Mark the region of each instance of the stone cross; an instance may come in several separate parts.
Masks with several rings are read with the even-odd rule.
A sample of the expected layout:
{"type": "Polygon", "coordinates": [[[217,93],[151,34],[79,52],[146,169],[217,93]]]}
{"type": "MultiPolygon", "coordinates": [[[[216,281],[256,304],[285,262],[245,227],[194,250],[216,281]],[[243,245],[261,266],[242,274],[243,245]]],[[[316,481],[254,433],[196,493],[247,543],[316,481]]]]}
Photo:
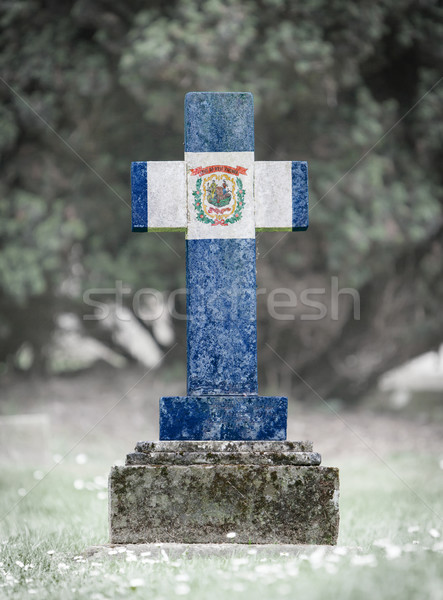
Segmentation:
{"type": "Polygon", "coordinates": [[[286,440],[287,397],[258,397],[256,315],[256,261],[255,230],[298,231],[308,228],[308,194],[307,163],[302,161],[254,162],[254,122],[252,93],[237,93],[190,92],[185,97],[185,158],[179,162],[133,162],[131,171],[132,191],[132,231],[186,231],[187,322],[187,396],[160,398],[160,440],[286,440]]]}
{"type": "Polygon", "coordinates": [[[160,399],[160,441],[138,442],[134,452],[127,455],[125,466],[113,466],[109,480],[109,507],[110,539],[112,544],[156,543],[323,544],[336,544],[339,522],[339,469],[320,466],[321,458],[309,442],[286,441],[287,397],[258,397],[257,376],[255,249],[256,229],[298,230],[307,228],[307,167],[305,162],[254,162],[253,101],[250,93],[189,93],[185,103],[185,160],[181,162],[137,162],[132,165],[133,230],[186,230],[188,383],[187,396],[160,399]]]}

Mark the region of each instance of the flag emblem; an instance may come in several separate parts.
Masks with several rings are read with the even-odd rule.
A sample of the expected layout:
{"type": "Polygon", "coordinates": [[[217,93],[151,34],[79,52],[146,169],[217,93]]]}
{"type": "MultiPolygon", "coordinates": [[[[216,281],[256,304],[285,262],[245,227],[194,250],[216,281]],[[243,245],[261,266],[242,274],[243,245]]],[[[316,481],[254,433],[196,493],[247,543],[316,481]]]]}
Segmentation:
{"type": "Polygon", "coordinates": [[[247,175],[247,169],[240,166],[232,167],[225,165],[213,165],[205,167],[192,168],[189,174],[198,176],[192,194],[194,201],[195,216],[197,221],[214,226],[227,226],[240,220],[244,206],[245,190],[243,184],[242,176],[247,175]]]}

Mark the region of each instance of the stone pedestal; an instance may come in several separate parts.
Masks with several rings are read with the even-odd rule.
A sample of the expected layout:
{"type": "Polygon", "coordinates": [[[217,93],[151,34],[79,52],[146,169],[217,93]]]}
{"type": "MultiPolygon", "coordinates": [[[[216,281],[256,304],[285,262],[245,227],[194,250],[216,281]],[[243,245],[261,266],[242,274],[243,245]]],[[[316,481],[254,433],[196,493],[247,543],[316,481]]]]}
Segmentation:
{"type": "Polygon", "coordinates": [[[288,401],[286,397],[269,397],[242,394],[244,395],[166,397],[160,398],[160,440],[190,440],[194,441],[211,440],[286,440],[287,409],[288,401]]]}
{"type": "Polygon", "coordinates": [[[113,467],[109,478],[111,543],[149,543],[166,542],[189,543],[225,543],[229,541],[242,544],[335,544],[338,536],[339,512],[338,506],[339,486],[338,468],[320,467],[321,456],[313,451],[311,442],[267,441],[161,441],[157,442],[138,442],[134,453],[128,455],[125,467],[113,467]],[[236,533],[235,537],[227,537],[227,533],[236,533]]]}

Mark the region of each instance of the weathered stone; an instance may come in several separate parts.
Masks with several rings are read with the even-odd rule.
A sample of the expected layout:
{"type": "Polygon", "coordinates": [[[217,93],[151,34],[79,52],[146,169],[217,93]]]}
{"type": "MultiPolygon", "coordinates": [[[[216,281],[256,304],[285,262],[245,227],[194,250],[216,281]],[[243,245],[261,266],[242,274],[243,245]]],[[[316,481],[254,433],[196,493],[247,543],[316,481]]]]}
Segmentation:
{"type": "MultiPolygon", "coordinates": [[[[160,399],[160,440],[286,440],[287,397],[274,397],[250,396],[246,395],[224,395],[173,397],[164,397],[160,399]]],[[[217,319],[218,326],[223,329],[228,319],[217,319]]],[[[192,344],[201,349],[202,341],[194,340],[192,344]]],[[[194,271],[202,273],[203,266],[195,265],[194,271]]],[[[208,344],[209,333],[200,332],[208,344]]],[[[213,337],[212,344],[219,343],[218,337],[213,337]]],[[[205,303],[202,296],[199,301],[200,308],[205,303]]],[[[238,363],[243,365],[245,360],[244,355],[242,361],[238,363]]],[[[208,260],[205,268],[210,269],[208,260]]],[[[245,321],[249,324],[250,320],[245,317],[245,321]]],[[[188,342],[190,337],[188,324],[188,342]]],[[[201,261],[201,251],[198,257],[201,261]]],[[[244,274],[244,268],[239,270],[244,274]]],[[[235,335],[231,332],[229,336],[235,335]]]]}
{"type": "Polygon", "coordinates": [[[224,543],[229,532],[234,532],[236,544],[335,544],[338,532],[338,469],[319,467],[320,455],[312,451],[312,444],[286,442],[287,397],[258,397],[256,311],[255,229],[304,230],[308,225],[308,178],[306,162],[259,163],[254,167],[253,96],[247,93],[198,93],[188,93],[185,102],[185,162],[166,164],[164,170],[158,162],[136,163],[132,169],[134,231],[186,228],[187,332],[187,396],[160,398],[160,438],[165,445],[144,442],[137,445],[136,452],[128,455],[125,467],[114,467],[110,476],[110,526],[112,543],[165,542],[194,543],[224,543]],[[201,440],[218,441],[218,446],[201,440]]]}
{"type": "Polygon", "coordinates": [[[276,543],[293,544],[335,544],[338,533],[338,491],[339,487],[338,470],[334,468],[289,465],[283,466],[229,465],[147,466],[113,467],[109,482],[110,498],[110,527],[112,543],[149,543],[154,542],[209,543],[224,543],[229,532],[236,532],[235,543],[251,544],[268,544],[276,543]]]}
{"type": "Polygon", "coordinates": [[[310,441],[211,441],[193,441],[171,440],[169,441],[138,441],[135,447],[135,452],[175,452],[179,453],[188,452],[312,452],[314,444],[310,441]]]}
{"type": "Polygon", "coordinates": [[[176,452],[137,452],[128,454],[126,458],[126,465],[145,465],[149,464],[153,465],[172,464],[181,465],[204,464],[245,464],[268,465],[301,465],[305,466],[316,465],[320,465],[321,461],[321,457],[319,453],[315,452],[234,452],[185,452],[177,454],[176,452]]]}
{"type": "Polygon", "coordinates": [[[187,395],[183,397],[163,397],[160,402],[160,440],[282,440],[286,439],[287,399],[283,397],[258,397],[256,309],[256,258],[255,229],[294,231],[306,229],[308,225],[308,180],[307,165],[305,161],[254,162],[254,111],[252,94],[245,92],[189,92],[185,99],[185,161],[152,162],[134,162],[131,171],[133,220],[133,231],[186,230],[187,330],[187,395]]]}

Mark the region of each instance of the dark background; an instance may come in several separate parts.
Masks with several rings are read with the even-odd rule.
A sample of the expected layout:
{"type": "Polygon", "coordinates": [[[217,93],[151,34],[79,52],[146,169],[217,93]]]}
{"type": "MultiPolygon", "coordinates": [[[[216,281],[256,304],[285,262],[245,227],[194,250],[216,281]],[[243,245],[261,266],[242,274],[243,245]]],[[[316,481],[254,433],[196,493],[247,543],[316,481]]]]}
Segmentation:
{"type": "MultiPolygon", "coordinates": [[[[308,288],[324,288],[327,314],[322,320],[306,320],[306,306],[282,310],[294,320],[275,320],[269,315],[264,296],[259,296],[259,369],[262,387],[289,389],[300,400],[313,393],[302,379],[322,397],[354,402],[370,391],[383,372],[439,345],[443,336],[443,229],[442,118],[443,10],[440,3],[429,0],[344,1],[224,0],[53,2],[26,0],[0,3],[0,150],[1,154],[0,235],[0,384],[17,378],[52,376],[51,348],[60,328],[60,315],[77,315],[83,338],[94,338],[132,361],[130,350],[120,344],[110,329],[82,319],[86,311],[82,293],[91,288],[112,288],[118,279],[135,291],[146,286],[167,293],[185,285],[184,233],[131,234],[129,168],[130,160],[183,160],[183,102],[186,91],[251,91],[255,96],[256,160],[308,160],[310,172],[310,229],[302,234],[261,233],[258,238],[258,288],[287,287],[299,295],[308,288]],[[355,321],[349,294],[340,298],[338,319],[331,318],[330,293],[332,277],[338,277],[339,288],[353,288],[360,293],[361,318],[355,321]],[[290,369],[274,354],[270,347],[283,357],[290,369]]],[[[177,346],[166,359],[182,378],[185,361],[185,322],[172,320],[177,346]]],[[[154,324],[146,319],[142,324],[155,336],[154,324]]],[[[160,338],[158,342],[164,352],[171,344],[160,338]]],[[[124,300],[131,307],[131,293],[124,300]]]]}

